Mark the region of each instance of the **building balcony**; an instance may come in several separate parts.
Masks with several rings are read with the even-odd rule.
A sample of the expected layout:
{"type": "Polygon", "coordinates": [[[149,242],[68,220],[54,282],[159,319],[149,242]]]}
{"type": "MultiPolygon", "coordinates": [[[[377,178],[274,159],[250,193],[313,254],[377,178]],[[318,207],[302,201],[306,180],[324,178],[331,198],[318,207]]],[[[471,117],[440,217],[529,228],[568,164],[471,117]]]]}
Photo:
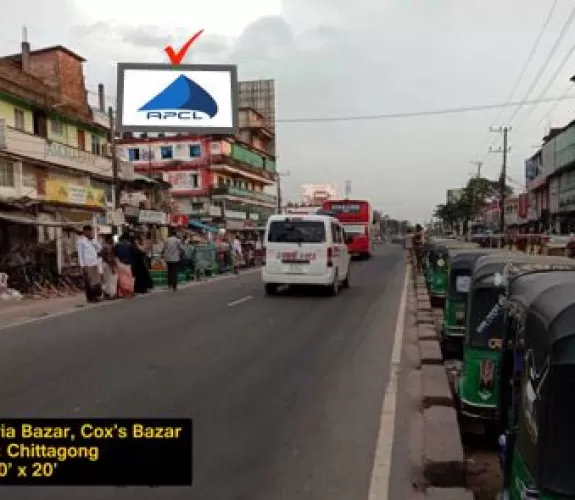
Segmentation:
{"type": "Polygon", "coordinates": [[[6,126],[4,122],[0,120],[0,150],[25,158],[28,158],[70,169],[107,178],[112,178],[112,163],[111,158],[104,157],[63,144],[56,142],[6,126]]]}
{"type": "Polygon", "coordinates": [[[277,197],[269,194],[257,191],[252,191],[230,186],[212,186],[210,189],[210,194],[214,197],[225,197],[227,196],[240,198],[248,200],[252,200],[269,205],[273,205],[277,204],[277,197]]]}

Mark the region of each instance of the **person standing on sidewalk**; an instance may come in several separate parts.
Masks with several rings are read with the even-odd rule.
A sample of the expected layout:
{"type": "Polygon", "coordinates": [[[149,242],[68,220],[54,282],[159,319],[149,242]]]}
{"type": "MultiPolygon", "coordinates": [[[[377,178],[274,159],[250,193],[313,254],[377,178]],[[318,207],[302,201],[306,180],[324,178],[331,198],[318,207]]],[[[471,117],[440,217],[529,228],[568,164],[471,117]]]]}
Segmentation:
{"type": "Polygon", "coordinates": [[[232,250],[234,274],[239,274],[240,267],[243,262],[243,255],[242,244],[238,233],[236,233],[232,246],[232,250]]]}
{"type": "Polygon", "coordinates": [[[99,263],[101,248],[98,242],[94,240],[93,228],[89,225],[83,226],[83,233],[78,239],[77,248],[79,265],[82,270],[84,278],[86,298],[89,303],[98,302],[101,297],[101,279],[99,271],[99,263]]]}
{"type": "Polygon", "coordinates": [[[170,228],[170,235],[165,242],[163,252],[163,257],[167,265],[168,279],[168,287],[173,289],[174,293],[177,289],[178,281],[178,273],[184,251],[183,245],[177,235],[175,228],[170,228]]]}

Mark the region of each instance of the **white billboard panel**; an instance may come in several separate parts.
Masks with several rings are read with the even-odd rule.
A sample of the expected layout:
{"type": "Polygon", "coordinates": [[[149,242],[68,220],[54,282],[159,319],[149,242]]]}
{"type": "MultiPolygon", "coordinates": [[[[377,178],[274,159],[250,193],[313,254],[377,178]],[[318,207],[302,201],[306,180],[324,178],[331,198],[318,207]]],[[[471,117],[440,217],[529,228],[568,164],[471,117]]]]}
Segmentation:
{"type": "Polygon", "coordinates": [[[337,197],[337,187],[333,184],[307,184],[301,186],[301,203],[305,205],[321,205],[323,202],[337,197]]]}
{"type": "Polygon", "coordinates": [[[120,131],[135,132],[179,132],[197,135],[206,134],[236,135],[239,124],[237,96],[238,90],[237,67],[232,65],[181,65],[175,66],[159,64],[118,63],[118,95],[116,129],[120,131]]]}

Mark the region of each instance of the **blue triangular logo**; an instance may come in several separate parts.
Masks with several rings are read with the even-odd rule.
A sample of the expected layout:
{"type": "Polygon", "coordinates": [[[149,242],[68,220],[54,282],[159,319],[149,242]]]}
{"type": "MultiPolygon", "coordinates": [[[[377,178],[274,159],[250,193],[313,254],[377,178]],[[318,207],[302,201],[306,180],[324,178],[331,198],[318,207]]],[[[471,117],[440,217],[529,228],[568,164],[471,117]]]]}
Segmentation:
{"type": "Polygon", "coordinates": [[[141,111],[155,111],[176,110],[197,111],[202,112],[213,118],[218,112],[218,105],[212,96],[200,86],[184,75],[181,75],[147,103],[138,110],[141,111]]]}

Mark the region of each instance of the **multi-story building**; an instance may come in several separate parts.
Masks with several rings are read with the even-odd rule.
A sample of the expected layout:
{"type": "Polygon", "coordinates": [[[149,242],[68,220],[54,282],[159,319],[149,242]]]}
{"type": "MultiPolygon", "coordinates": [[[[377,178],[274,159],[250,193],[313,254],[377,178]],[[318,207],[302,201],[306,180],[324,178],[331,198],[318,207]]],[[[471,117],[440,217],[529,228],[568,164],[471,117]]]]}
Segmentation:
{"type": "Polygon", "coordinates": [[[0,58],[0,205],[0,253],[7,253],[24,238],[31,242],[57,241],[56,246],[60,245],[61,226],[65,224],[95,223],[97,216],[105,213],[112,203],[112,164],[108,142],[108,125],[105,113],[95,114],[88,104],[83,72],[83,58],[65,47],[57,46],[32,51],[28,42],[23,42],[21,53],[0,58]]]}
{"type": "Polygon", "coordinates": [[[163,179],[172,185],[171,192],[177,214],[189,219],[192,224],[196,221],[236,230],[257,226],[265,221],[268,216],[276,210],[277,197],[269,191],[274,189],[276,177],[275,158],[272,153],[276,136],[271,129],[265,125],[261,114],[250,108],[240,108],[240,130],[237,137],[208,136],[190,136],[182,134],[137,134],[124,133],[119,141],[119,153],[122,158],[133,163],[136,172],[163,179]]]}
{"type": "Polygon", "coordinates": [[[527,187],[530,197],[529,218],[536,220],[540,230],[548,230],[558,233],[572,232],[575,228],[575,120],[562,128],[553,128],[543,140],[543,144],[540,150],[525,162],[525,174],[527,187]]]}

